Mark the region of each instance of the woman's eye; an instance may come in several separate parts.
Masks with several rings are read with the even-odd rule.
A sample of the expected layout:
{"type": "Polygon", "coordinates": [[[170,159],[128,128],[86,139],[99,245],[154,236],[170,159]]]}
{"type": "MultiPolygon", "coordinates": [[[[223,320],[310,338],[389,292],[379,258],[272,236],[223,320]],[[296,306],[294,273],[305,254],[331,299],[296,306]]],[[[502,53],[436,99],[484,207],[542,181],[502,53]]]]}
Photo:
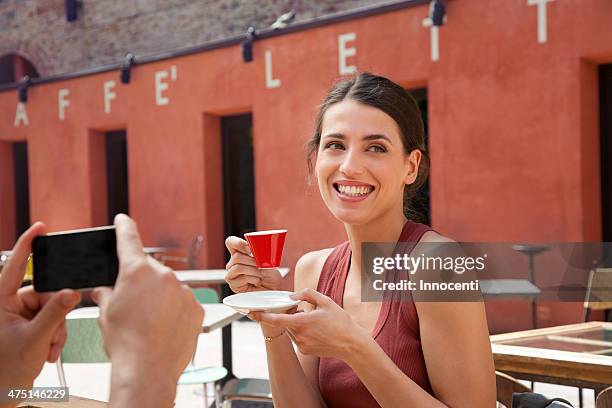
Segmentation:
{"type": "Polygon", "coordinates": [[[328,149],[343,149],[344,147],[341,143],[337,142],[331,142],[327,144],[326,144],[325,148],[328,149]]]}
{"type": "Polygon", "coordinates": [[[374,152],[380,152],[380,153],[388,151],[386,149],[386,148],[380,145],[373,145],[369,147],[368,147],[367,151],[374,152]]]}

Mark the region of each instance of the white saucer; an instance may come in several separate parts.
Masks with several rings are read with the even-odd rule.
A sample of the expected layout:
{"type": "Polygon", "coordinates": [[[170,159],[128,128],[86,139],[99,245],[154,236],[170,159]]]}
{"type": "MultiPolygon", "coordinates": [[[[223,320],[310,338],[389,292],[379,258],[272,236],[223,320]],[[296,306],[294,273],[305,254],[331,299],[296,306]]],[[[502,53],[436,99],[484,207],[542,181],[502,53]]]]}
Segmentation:
{"type": "Polygon", "coordinates": [[[252,311],[257,311],[273,313],[282,313],[298,305],[302,301],[298,300],[293,300],[289,297],[293,292],[281,291],[255,291],[236,294],[227,297],[223,299],[223,303],[228,306],[245,315],[252,311]]]}

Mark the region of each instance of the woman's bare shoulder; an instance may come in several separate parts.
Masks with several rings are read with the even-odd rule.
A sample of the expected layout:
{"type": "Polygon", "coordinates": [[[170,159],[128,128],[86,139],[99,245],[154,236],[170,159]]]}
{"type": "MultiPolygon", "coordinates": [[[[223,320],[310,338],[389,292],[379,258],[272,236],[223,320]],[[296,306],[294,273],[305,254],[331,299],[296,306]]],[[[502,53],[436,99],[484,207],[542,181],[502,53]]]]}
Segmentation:
{"type": "Polygon", "coordinates": [[[321,271],[326,260],[334,249],[335,248],[327,248],[325,249],[309,252],[303,255],[296,264],[295,273],[294,287],[296,291],[307,288],[316,289],[321,271]]]}
{"type": "Polygon", "coordinates": [[[442,235],[432,230],[425,232],[421,238],[420,242],[456,242],[456,241],[448,237],[442,235]]]}

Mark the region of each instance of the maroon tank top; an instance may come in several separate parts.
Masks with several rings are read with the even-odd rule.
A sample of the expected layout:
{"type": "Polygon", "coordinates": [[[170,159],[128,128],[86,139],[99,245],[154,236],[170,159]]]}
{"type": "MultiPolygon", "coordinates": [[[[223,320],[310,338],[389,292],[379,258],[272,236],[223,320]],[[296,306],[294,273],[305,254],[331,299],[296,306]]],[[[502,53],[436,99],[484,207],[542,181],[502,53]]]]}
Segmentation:
{"type": "MultiPolygon", "coordinates": [[[[383,301],[372,335],[378,344],[398,367],[419,386],[431,394],[433,394],[427,373],[421,346],[418,316],[414,303],[410,301],[395,302],[391,301],[383,301]]],[[[320,392],[328,408],[348,407],[353,408],[366,408],[379,407],[379,405],[352,369],[341,359],[320,357],[318,378],[320,392]]],[[[351,251],[349,242],[345,242],[334,249],[327,259],[322,269],[316,290],[328,296],[342,307],[343,302],[344,288],[350,265],[351,251]]],[[[398,242],[413,242],[411,250],[426,232],[432,229],[428,226],[407,220],[398,242]]]]}

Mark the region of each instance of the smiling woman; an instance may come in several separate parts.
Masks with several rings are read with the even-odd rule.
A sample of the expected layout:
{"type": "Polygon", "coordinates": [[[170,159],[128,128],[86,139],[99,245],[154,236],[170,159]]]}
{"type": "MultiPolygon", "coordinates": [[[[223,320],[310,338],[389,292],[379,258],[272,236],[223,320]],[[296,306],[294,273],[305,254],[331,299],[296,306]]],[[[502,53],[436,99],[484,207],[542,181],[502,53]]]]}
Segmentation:
{"type": "Polygon", "coordinates": [[[401,186],[404,192],[404,212],[407,218],[421,223],[425,217],[414,209],[410,204],[425,182],[429,173],[429,158],[425,146],[423,121],[417,104],[410,94],[400,86],[387,79],[367,73],[362,73],[353,79],[340,82],[330,91],[321,106],[316,121],[315,132],[307,147],[309,173],[312,174],[314,169],[314,160],[321,146],[322,139],[328,147],[344,149],[342,142],[346,140],[347,135],[332,129],[324,129],[324,125],[340,126],[344,123],[355,125],[366,125],[360,130],[367,149],[373,153],[387,153],[389,144],[398,150],[402,149],[407,156],[414,152],[413,161],[417,160],[418,173],[412,181],[401,186]],[[382,123],[388,126],[388,134],[368,134],[365,130],[374,125],[382,123]],[[339,142],[329,147],[334,138],[339,142]],[[394,147],[392,140],[393,136],[397,136],[394,147]],[[349,115],[343,123],[343,114],[349,115]]]}
{"type": "MultiPolygon", "coordinates": [[[[315,174],[322,199],[330,211],[344,226],[349,240],[337,247],[306,253],[295,266],[295,300],[302,300],[301,313],[288,314],[252,313],[248,317],[260,321],[266,344],[271,386],[275,404],[279,407],[343,407],[362,408],[412,406],[417,407],[490,407],[495,405],[495,376],[483,303],[456,303],[414,302],[410,296],[400,299],[386,299],[382,302],[364,302],[361,298],[361,245],[365,242],[407,242],[412,249],[418,242],[453,242],[426,225],[416,222],[418,215],[409,204],[426,180],[429,163],[425,149],[423,124],[416,102],[402,87],[383,77],[363,73],[337,83],[328,94],[319,111],[314,135],[308,146],[308,164],[310,173],[315,174]]],[[[280,280],[276,271],[257,270],[243,240],[231,236],[225,243],[233,256],[227,266],[229,285],[236,291],[277,289],[280,280]]]]}

